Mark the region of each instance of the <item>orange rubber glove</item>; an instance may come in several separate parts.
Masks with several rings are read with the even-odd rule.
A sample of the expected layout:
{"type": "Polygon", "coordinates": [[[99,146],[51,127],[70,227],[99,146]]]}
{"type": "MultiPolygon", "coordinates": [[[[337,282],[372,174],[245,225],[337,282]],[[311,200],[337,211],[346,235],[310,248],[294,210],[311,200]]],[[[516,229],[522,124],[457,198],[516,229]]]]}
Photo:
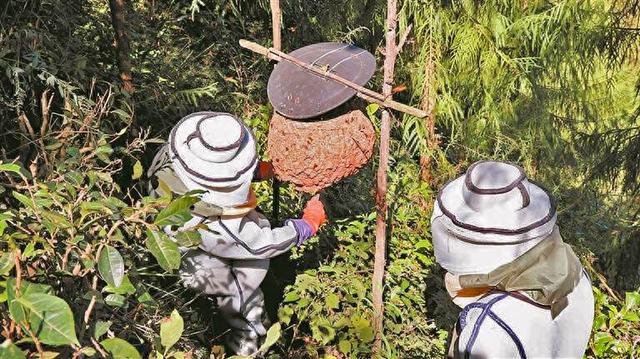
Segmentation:
{"type": "Polygon", "coordinates": [[[312,228],[314,236],[320,227],[327,221],[327,217],[325,211],[324,206],[319,199],[319,195],[315,195],[312,199],[308,201],[304,210],[302,219],[304,219],[312,228]]]}
{"type": "Polygon", "coordinates": [[[262,181],[270,179],[274,177],[274,175],[273,166],[271,162],[267,161],[259,161],[259,162],[254,175],[254,181],[262,181]]]}

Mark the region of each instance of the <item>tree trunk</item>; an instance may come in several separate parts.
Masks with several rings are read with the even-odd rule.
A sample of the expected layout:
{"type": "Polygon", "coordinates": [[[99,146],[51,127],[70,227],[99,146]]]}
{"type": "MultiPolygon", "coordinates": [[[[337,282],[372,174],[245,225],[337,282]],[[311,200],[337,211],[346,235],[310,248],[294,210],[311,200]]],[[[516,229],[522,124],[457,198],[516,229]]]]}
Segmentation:
{"type": "Polygon", "coordinates": [[[124,91],[131,93],[134,89],[131,71],[130,47],[128,35],[126,29],[125,9],[124,0],[109,0],[109,2],[111,13],[112,25],[114,29],[116,46],[116,56],[120,74],[119,75],[123,83],[123,87],[124,91]]]}
{"type": "MultiPolygon", "coordinates": [[[[387,109],[383,109],[381,119],[380,156],[377,177],[376,207],[377,211],[374,270],[372,284],[373,297],[375,338],[373,346],[373,353],[374,357],[380,356],[383,331],[384,310],[383,291],[386,260],[387,220],[388,205],[386,197],[387,193],[387,176],[390,147],[391,112],[387,109]]],[[[385,50],[383,94],[391,99],[395,64],[397,53],[396,35],[397,19],[397,0],[387,0],[387,9],[386,40],[385,50]]]]}

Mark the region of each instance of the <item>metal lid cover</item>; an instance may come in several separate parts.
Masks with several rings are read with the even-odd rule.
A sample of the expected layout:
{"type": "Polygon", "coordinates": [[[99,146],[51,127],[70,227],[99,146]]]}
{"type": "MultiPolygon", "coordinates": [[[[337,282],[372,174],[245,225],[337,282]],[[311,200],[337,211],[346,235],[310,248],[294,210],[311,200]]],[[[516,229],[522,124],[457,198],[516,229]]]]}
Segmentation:
{"type": "MultiPolygon", "coordinates": [[[[341,105],[355,95],[357,91],[330,79],[324,78],[294,64],[282,60],[275,67],[269,78],[267,90],[269,100],[277,112],[288,118],[297,119],[303,119],[315,117],[327,112],[341,105]]],[[[376,66],[374,55],[365,50],[349,44],[329,42],[310,45],[293,51],[290,55],[304,62],[316,65],[359,85],[365,85],[374,74],[376,66]]]]}

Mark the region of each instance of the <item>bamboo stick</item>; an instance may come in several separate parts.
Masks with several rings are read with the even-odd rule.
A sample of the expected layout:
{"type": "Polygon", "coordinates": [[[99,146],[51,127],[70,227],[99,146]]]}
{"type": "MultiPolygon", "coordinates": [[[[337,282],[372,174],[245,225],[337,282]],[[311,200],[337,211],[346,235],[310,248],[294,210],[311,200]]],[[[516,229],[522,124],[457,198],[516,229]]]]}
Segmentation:
{"type": "Polygon", "coordinates": [[[357,91],[357,96],[371,102],[376,103],[383,107],[393,109],[416,117],[423,118],[428,114],[424,111],[392,100],[390,94],[386,96],[366,88],[318,67],[304,62],[279,50],[264,47],[256,43],[246,40],[240,40],[240,46],[249,50],[255,52],[275,61],[286,61],[303,68],[317,75],[333,80],[357,91]]]}

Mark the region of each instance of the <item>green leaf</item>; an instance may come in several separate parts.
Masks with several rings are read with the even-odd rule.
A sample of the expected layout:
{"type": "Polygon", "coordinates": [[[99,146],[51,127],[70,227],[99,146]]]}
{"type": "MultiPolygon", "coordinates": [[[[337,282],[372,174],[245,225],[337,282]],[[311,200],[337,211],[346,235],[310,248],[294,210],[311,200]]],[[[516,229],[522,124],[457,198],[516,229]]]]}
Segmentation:
{"type": "Polygon", "coordinates": [[[8,226],[7,221],[13,217],[13,214],[9,212],[5,212],[0,214],[0,236],[2,236],[7,227],[8,226]]]}
{"type": "Polygon", "coordinates": [[[123,295],[127,295],[132,294],[136,292],[136,289],[131,282],[128,276],[129,275],[124,275],[121,285],[118,287],[114,287],[110,285],[104,288],[104,291],[108,293],[113,293],[123,295]]]}
{"type": "Polygon", "coordinates": [[[357,335],[361,341],[366,343],[373,341],[374,337],[374,332],[369,320],[362,318],[357,318],[352,320],[352,324],[355,330],[357,335]]]}
{"type": "Polygon", "coordinates": [[[5,164],[0,162],[0,171],[5,172],[12,172],[18,174],[22,173],[21,172],[20,170],[21,168],[18,164],[10,163],[5,164]]]}
{"type": "Polygon", "coordinates": [[[0,358],[5,359],[25,359],[26,357],[24,353],[14,344],[9,340],[5,340],[0,346],[0,358]]]}
{"type": "Polygon", "coordinates": [[[104,246],[98,259],[98,269],[101,276],[110,286],[116,288],[121,286],[124,275],[124,260],[118,251],[114,248],[110,246],[104,246]]]}
{"type": "Polygon", "coordinates": [[[104,300],[107,305],[116,307],[120,307],[124,306],[126,298],[124,296],[117,294],[109,294],[104,300]]]}
{"type": "Polygon", "coordinates": [[[34,204],[30,198],[18,192],[14,191],[13,190],[12,194],[14,197],[15,198],[25,206],[33,210],[34,208],[34,204]]]}
{"type": "Polygon", "coordinates": [[[94,336],[94,338],[99,340],[103,335],[107,333],[110,328],[113,322],[109,321],[104,321],[98,320],[95,325],[94,336]]]}
{"type": "Polygon", "coordinates": [[[20,296],[16,301],[25,309],[30,327],[34,330],[39,340],[46,344],[53,345],[60,345],[79,344],[75,331],[75,324],[73,315],[67,303],[62,299],[52,295],[40,293],[33,293],[20,296]]]}
{"type": "MultiPolygon", "coordinates": [[[[16,293],[16,282],[15,278],[7,278],[7,289],[6,291],[8,299],[9,311],[13,319],[17,322],[21,322],[26,320],[26,315],[21,305],[16,302],[15,291],[16,293]]],[[[26,295],[34,293],[52,293],[52,288],[47,285],[33,283],[23,280],[22,279],[20,290],[20,295],[26,295]]]]}
{"type": "Polygon", "coordinates": [[[288,303],[298,301],[300,298],[299,294],[296,292],[290,292],[286,294],[283,300],[284,303],[288,303]]]}
{"type": "Polygon", "coordinates": [[[319,341],[324,345],[325,345],[329,342],[335,338],[335,330],[328,321],[325,319],[319,321],[315,323],[311,323],[311,327],[312,333],[313,338],[319,341]]]}
{"type": "Polygon", "coordinates": [[[138,179],[142,176],[143,172],[143,167],[140,161],[138,160],[137,160],[133,167],[133,171],[132,178],[134,180],[138,179]]]}
{"type": "Polygon", "coordinates": [[[184,324],[183,320],[178,311],[174,309],[171,314],[169,318],[165,318],[161,323],[160,328],[160,336],[162,345],[165,349],[167,351],[179,340],[183,332],[184,328],[184,324]]]}
{"type": "Polygon", "coordinates": [[[325,299],[325,302],[328,309],[337,309],[339,305],[339,298],[336,294],[332,293],[329,293],[325,299]]]}
{"type": "Polygon", "coordinates": [[[352,345],[350,344],[352,343],[347,340],[341,340],[338,344],[338,349],[344,354],[349,354],[351,351],[352,345]]]}
{"type": "Polygon", "coordinates": [[[192,218],[190,207],[199,200],[195,197],[187,196],[185,197],[181,197],[174,200],[164,209],[157,215],[154,223],[159,226],[174,225],[181,226],[192,218]]]}
{"type": "Polygon", "coordinates": [[[142,359],[139,353],[135,347],[126,341],[122,339],[118,338],[110,338],[100,342],[101,346],[115,359],[142,359]]]}
{"type": "Polygon", "coordinates": [[[368,116],[371,117],[377,112],[380,106],[379,105],[375,103],[372,103],[368,105],[367,104],[366,108],[368,116]]]}
{"type": "Polygon", "coordinates": [[[267,352],[269,348],[275,344],[281,336],[281,324],[279,323],[275,323],[275,324],[271,326],[267,332],[266,337],[264,342],[259,349],[260,352],[265,353],[267,352]]]}
{"type": "Polygon", "coordinates": [[[14,253],[13,251],[9,252],[1,253],[0,258],[0,276],[4,276],[8,274],[13,268],[15,264],[14,253]]]}
{"type": "Polygon", "coordinates": [[[147,235],[146,246],[156,259],[158,263],[165,271],[170,272],[180,267],[180,255],[177,244],[171,241],[165,233],[147,230],[147,235]]]}
{"type": "Polygon", "coordinates": [[[625,297],[625,308],[628,310],[636,308],[640,302],[640,293],[638,292],[626,292],[625,297]]]}
{"type": "Polygon", "coordinates": [[[42,216],[44,217],[51,222],[56,226],[62,229],[66,229],[72,227],[72,225],[70,221],[64,216],[58,213],[51,211],[42,211],[42,216]]]}
{"type": "Polygon", "coordinates": [[[176,240],[178,245],[182,247],[195,247],[199,246],[202,242],[201,236],[199,232],[195,230],[188,230],[190,231],[179,232],[176,236],[176,240]]]}

